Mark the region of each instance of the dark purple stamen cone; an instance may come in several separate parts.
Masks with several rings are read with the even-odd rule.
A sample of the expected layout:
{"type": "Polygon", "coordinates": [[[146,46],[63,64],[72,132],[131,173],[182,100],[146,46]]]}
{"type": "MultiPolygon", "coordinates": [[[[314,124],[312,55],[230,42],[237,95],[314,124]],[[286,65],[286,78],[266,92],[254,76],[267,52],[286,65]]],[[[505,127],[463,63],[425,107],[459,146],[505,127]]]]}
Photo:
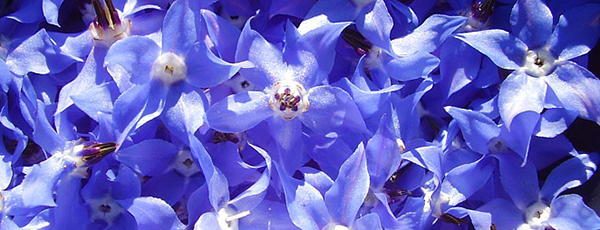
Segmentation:
{"type": "Polygon", "coordinates": [[[105,156],[115,151],[117,147],[117,143],[94,143],[90,145],[86,145],[82,151],[81,156],[82,156],[82,160],[86,165],[90,165],[98,162],[105,156]]]}

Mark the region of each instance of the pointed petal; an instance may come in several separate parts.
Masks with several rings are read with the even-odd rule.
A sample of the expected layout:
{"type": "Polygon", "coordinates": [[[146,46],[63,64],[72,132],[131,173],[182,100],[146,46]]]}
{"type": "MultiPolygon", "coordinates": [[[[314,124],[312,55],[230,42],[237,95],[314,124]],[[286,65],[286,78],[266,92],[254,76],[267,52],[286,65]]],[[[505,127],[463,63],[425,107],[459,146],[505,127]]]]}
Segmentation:
{"type": "Polygon", "coordinates": [[[486,30],[475,32],[458,34],[455,36],[488,57],[500,68],[513,70],[519,68],[524,63],[527,49],[527,45],[517,38],[505,31],[497,29],[490,30],[486,30]]]}
{"type": "Polygon", "coordinates": [[[142,175],[151,176],[156,176],[164,173],[172,162],[178,150],[173,144],[159,139],[148,139],[124,149],[122,149],[115,154],[116,159],[142,175]]]}
{"type": "Polygon", "coordinates": [[[508,200],[498,198],[490,201],[479,208],[478,210],[490,213],[492,218],[492,222],[496,227],[498,229],[516,229],[524,223],[523,213],[508,200]]]}
{"type": "Polygon", "coordinates": [[[152,197],[139,197],[127,202],[119,202],[122,204],[131,202],[127,207],[127,211],[136,219],[138,229],[168,229],[172,230],[177,229],[185,229],[185,227],[179,220],[175,212],[167,203],[160,199],[152,197]]]}
{"type": "Polygon", "coordinates": [[[228,182],[224,175],[214,165],[210,156],[202,144],[194,135],[188,134],[188,140],[192,155],[202,170],[206,183],[208,187],[208,199],[211,205],[214,210],[218,210],[226,204],[230,199],[229,195],[228,182]]]}
{"type": "Polygon", "coordinates": [[[447,173],[441,186],[441,193],[448,196],[448,205],[454,206],[462,202],[485,186],[491,175],[495,167],[491,159],[485,157],[472,163],[464,164],[452,169],[447,173]]]}
{"type": "Polygon", "coordinates": [[[241,31],[237,28],[231,23],[220,16],[209,10],[201,9],[200,13],[206,24],[207,31],[209,36],[214,43],[220,57],[228,61],[234,61],[234,57],[236,50],[237,42],[240,35],[241,31]]]}
{"type": "Polygon", "coordinates": [[[294,225],[302,229],[309,229],[314,230],[319,229],[327,224],[331,217],[328,212],[322,196],[317,189],[304,181],[302,181],[292,178],[286,171],[279,167],[276,167],[285,194],[286,206],[290,217],[294,225]]]}
{"type": "Polygon", "coordinates": [[[596,78],[593,74],[586,69],[572,62],[568,62],[558,66],[554,73],[544,78],[550,87],[566,109],[572,110],[578,112],[580,116],[586,119],[594,121],[600,125],[600,80],[596,78]]]}
{"type": "Polygon", "coordinates": [[[201,88],[206,88],[213,87],[224,82],[236,74],[241,67],[251,67],[250,62],[230,63],[225,61],[218,57],[203,43],[199,43],[191,47],[186,59],[187,73],[186,81],[195,86],[201,88]]]}
{"type": "Polygon", "coordinates": [[[465,17],[434,14],[426,19],[422,24],[409,34],[403,37],[392,40],[392,49],[395,54],[403,56],[419,52],[434,52],[446,39],[449,36],[462,26],[467,21],[465,17]]]}
{"type": "Polygon", "coordinates": [[[391,50],[390,33],[394,24],[392,17],[389,13],[384,1],[380,0],[376,0],[372,10],[364,14],[359,15],[358,19],[356,19],[357,28],[362,35],[375,45],[385,50],[391,50]]]}
{"type": "Polygon", "coordinates": [[[581,154],[569,159],[553,169],[547,177],[541,190],[542,198],[544,198],[548,201],[552,200],[565,190],[581,185],[587,181],[594,173],[597,169],[597,166],[591,158],[599,156],[596,155],[581,154]]]}
{"type": "Polygon", "coordinates": [[[194,13],[190,7],[188,0],[179,0],[172,3],[168,9],[163,22],[162,33],[162,52],[173,52],[182,56],[189,52],[189,51],[198,40],[198,35],[196,29],[196,22],[194,13]]]}
{"type": "Polygon", "coordinates": [[[105,58],[104,65],[119,87],[120,91],[123,92],[131,86],[131,84],[139,84],[148,82],[151,78],[150,73],[154,62],[160,53],[160,49],[154,41],[146,37],[138,36],[132,36],[118,41],[113,44],[107,53],[105,58]]]}
{"type": "Polygon", "coordinates": [[[266,166],[260,178],[246,190],[237,196],[233,199],[228,202],[236,207],[238,211],[251,210],[257,206],[261,203],[266,193],[268,187],[270,183],[271,175],[271,159],[267,152],[261,148],[252,144],[248,143],[249,146],[253,148],[257,152],[264,158],[266,166]]]}
{"type": "Polygon", "coordinates": [[[384,62],[384,67],[386,71],[390,74],[390,77],[400,81],[407,81],[416,79],[428,76],[435,68],[437,68],[440,62],[440,59],[426,52],[417,52],[407,56],[405,56],[394,58],[388,61],[384,62]]]}
{"type": "Polygon", "coordinates": [[[600,34],[597,17],[600,12],[600,4],[587,4],[575,7],[565,12],[561,15],[554,31],[549,40],[550,51],[561,60],[569,60],[587,53],[594,47],[600,34]]]}
{"type": "Polygon", "coordinates": [[[530,163],[521,166],[521,160],[517,158],[514,154],[506,154],[494,155],[498,158],[499,166],[500,180],[506,193],[508,194],[518,209],[525,210],[530,205],[538,201],[539,195],[539,182],[538,182],[536,169],[534,165],[530,163]]]}
{"type": "Polygon", "coordinates": [[[188,133],[194,133],[206,122],[205,105],[205,99],[203,94],[200,94],[194,90],[188,88],[183,90],[180,92],[176,92],[170,91],[167,97],[166,107],[163,115],[162,120],[167,127],[172,133],[174,135],[182,138],[184,142],[188,133]]]}
{"type": "Polygon", "coordinates": [[[305,125],[316,132],[325,133],[333,131],[343,127],[358,133],[366,132],[367,129],[361,114],[356,105],[348,93],[339,88],[330,86],[316,86],[318,87],[311,88],[308,93],[309,107],[308,111],[302,114],[300,118],[305,125]]]}
{"type": "Polygon", "coordinates": [[[268,96],[262,92],[254,91],[250,91],[228,96],[228,97],[212,105],[207,114],[207,120],[211,128],[223,132],[232,133],[241,132],[252,128],[273,114],[272,110],[269,107],[268,96]]]}
{"type": "Polygon", "coordinates": [[[515,71],[505,79],[500,88],[498,99],[498,105],[502,119],[508,127],[512,127],[511,125],[513,118],[522,113],[527,111],[531,111],[539,114],[543,109],[547,86],[543,79],[531,77],[524,73],[519,71],[515,71]]]}
{"type": "Polygon", "coordinates": [[[74,63],[84,61],[80,59],[65,53],[60,49],[47,33],[45,29],[43,29],[25,40],[11,52],[6,58],[6,64],[10,71],[20,76],[24,75],[30,72],[40,74],[48,74],[61,72],[74,63]]]}
{"type": "Polygon", "coordinates": [[[342,165],[337,177],[332,186],[325,194],[325,203],[334,221],[343,225],[350,226],[356,218],[359,209],[363,203],[369,190],[369,186],[370,182],[367,167],[366,157],[364,147],[362,143],[360,143],[355,151],[342,165]]]}
{"type": "Polygon", "coordinates": [[[365,119],[366,119],[381,111],[381,109],[384,105],[388,103],[388,100],[390,93],[401,89],[401,85],[392,85],[389,87],[379,90],[372,91],[368,90],[364,90],[360,88],[352,82],[347,78],[343,78],[334,85],[343,89],[351,95],[358,108],[365,119]]]}
{"type": "Polygon", "coordinates": [[[63,111],[73,104],[71,97],[86,93],[91,88],[106,80],[110,79],[103,65],[105,54],[106,56],[106,49],[96,49],[95,47],[87,58],[83,67],[75,79],[64,86],[60,91],[56,113],[57,114],[63,111]]]}
{"type": "Polygon", "coordinates": [[[552,34],[553,20],[552,13],[546,4],[541,0],[519,0],[513,7],[510,20],[512,25],[512,32],[518,35],[520,39],[526,43],[530,49],[534,49],[545,45],[548,38],[552,34]]]}
{"type": "Polygon", "coordinates": [[[390,129],[391,125],[391,119],[390,115],[386,114],[381,119],[378,129],[374,136],[369,139],[366,145],[366,153],[368,169],[370,177],[370,184],[373,189],[382,188],[392,173],[397,169],[400,164],[401,158],[401,153],[403,150],[398,144],[392,130],[390,129]]]}
{"type": "Polygon", "coordinates": [[[458,122],[463,137],[467,145],[473,150],[483,154],[488,153],[489,149],[488,144],[492,138],[499,136],[500,130],[493,120],[481,113],[455,107],[445,107],[445,110],[452,116],[454,120],[458,122]]]}
{"type": "Polygon", "coordinates": [[[558,229],[573,229],[577,228],[582,229],[596,229],[600,228],[600,219],[594,210],[588,207],[580,196],[575,194],[570,194],[561,196],[554,200],[551,205],[551,216],[548,221],[553,228],[558,229]]]}

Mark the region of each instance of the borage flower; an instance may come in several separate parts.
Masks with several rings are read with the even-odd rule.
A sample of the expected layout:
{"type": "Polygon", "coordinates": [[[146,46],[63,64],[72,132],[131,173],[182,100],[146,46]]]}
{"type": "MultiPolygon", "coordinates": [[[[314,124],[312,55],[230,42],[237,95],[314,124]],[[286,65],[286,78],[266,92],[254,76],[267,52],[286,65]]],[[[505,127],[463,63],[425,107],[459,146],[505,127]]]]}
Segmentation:
{"type": "Polygon", "coordinates": [[[512,33],[496,29],[460,34],[457,37],[490,58],[499,68],[514,70],[501,85],[498,97],[498,105],[502,119],[509,129],[519,129],[512,126],[513,121],[518,115],[528,111],[538,114],[546,107],[554,107],[558,106],[578,112],[581,117],[600,123],[600,103],[598,94],[600,87],[600,80],[596,79],[592,73],[578,64],[570,60],[586,54],[596,42],[599,33],[597,16],[600,11],[600,4],[590,4],[572,9],[561,15],[556,26],[552,31],[553,18],[549,8],[541,0],[519,0],[515,5],[511,14],[512,33]]]}
{"type": "MultiPolygon", "coordinates": [[[[132,130],[161,115],[164,109],[171,112],[166,112],[167,127],[177,131],[178,127],[170,127],[170,120],[176,120],[187,117],[185,114],[177,113],[178,109],[169,110],[177,107],[182,94],[191,95],[194,99],[199,109],[203,109],[203,95],[195,91],[196,88],[205,88],[214,86],[228,79],[235,74],[242,65],[228,63],[215,56],[202,40],[206,32],[199,28],[200,20],[191,9],[187,0],[178,0],[171,5],[164,19],[162,31],[162,47],[150,38],[138,36],[129,37],[114,44],[108,52],[105,63],[110,73],[123,93],[115,102],[113,117],[117,127],[121,132],[121,139],[127,137],[132,130]]],[[[195,115],[202,116],[203,110],[195,115]]],[[[204,119],[194,119],[201,123],[204,119]]],[[[187,119],[185,123],[195,123],[187,119]]]]}
{"type": "Polygon", "coordinates": [[[242,74],[258,88],[264,87],[263,91],[249,91],[232,95],[212,105],[207,114],[207,119],[210,126],[216,130],[228,133],[236,133],[245,131],[252,128],[266,120],[273,137],[283,150],[289,151],[297,147],[301,138],[302,124],[319,134],[348,131],[356,133],[364,133],[368,132],[358,108],[348,93],[339,88],[327,85],[320,85],[326,78],[333,64],[331,60],[320,62],[321,59],[333,58],[332,53],[326,53],[337,40],[337,36],[348,23],[334,23],[328,24],[304,34],[300,34],[292,24],[288,23],[283,51],[279,48],[265,40],[261,35],[251,29],[249,22],[242,32],[238,48],[250,50],[247,57],[257,68],[245,70],[242,74]]]}

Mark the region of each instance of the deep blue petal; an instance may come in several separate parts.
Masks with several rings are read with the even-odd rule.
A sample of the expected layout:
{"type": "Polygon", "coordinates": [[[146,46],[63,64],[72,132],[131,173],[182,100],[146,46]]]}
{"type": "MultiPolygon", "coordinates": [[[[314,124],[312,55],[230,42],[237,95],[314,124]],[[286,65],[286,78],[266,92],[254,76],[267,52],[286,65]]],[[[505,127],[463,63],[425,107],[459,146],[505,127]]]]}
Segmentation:
{"type": "Polygon", "coordinates": [[[124,149],[122,149],[115,154],[117,160],[143,175],[152,176],[156,176],[165,172],[173,161],[178,151],[177,147],[170,143],[159,139],[148,139],[124,149]]]}
{"type": "Polygon", "coordinates": [[[157,198],[149,197],[139,197],[127,202],[119,202],[125,204],[130,202],[129,206],[127,206],[127,210],[136,220],[138,229],[166,229],[175,230],[184,229],[185,227],[179,220],[174,210],[167,204],[164,201],[157,198]]]}
{"type": "Polygon", "coordinates": [[[587,53],[594,47],[600,35],[600,29],[598,29],[597,15],[600,13],[600,4],[588,4],[572,8],[561,15],[554,31],[549,40],[550,51],[557,57],[562,60],[569,60],[587,53]]]}
{"type": "Polygon", "coordinates": [[[513,7],[511,15],[512,33],[517,34],[520,39],[525,42],[530,49],[535,49],[546,44],[546,41],[552,33],[553,16],[550,10],[542,0],[519,0],[513,7]]]}
{"type": "Polygon", "coordinates": [[[207,120],[211,128],[224,132],[232,133],[245,131],[255,126],[264,120],[273,115],[271,108],[269,108],[268,96],[262,92],[250,91],[228,96],[228,97],[212,105],[207,114],[207,120]]]}
{"type": "Polygon", "coordinates": [[[339,88],[330,86],[316,86],[318,87],[311,88],[308,93],[309,107],[308,111],[301,115],[302,123],[316,132],[325,133],[336,130],[343,127],[355,132],[360,133],[366,132],[366,126],[356,105],[348,93],[339,88]]]}
{"type": "Polygon", "coordinates": [[[497,29],[490,30],[486,30],[475,32],[463,33],[456,35],[457,38],[463,41],[491,59],[498,67],[505,69],[509,69],[513,70],[518,68],[524,64],[527,47],[522,41],[505,31],[497,29]]]}
{"type": "Polygon", "coordinates": [[[446,39],[449,36],[462,26],[467,21],[465,17],[434,14],[426,19],[422,24],[409,34],[403,37],[392,40],[392,48],[395,54],[403,56],[419,52],[434,52],[446,39]]]}

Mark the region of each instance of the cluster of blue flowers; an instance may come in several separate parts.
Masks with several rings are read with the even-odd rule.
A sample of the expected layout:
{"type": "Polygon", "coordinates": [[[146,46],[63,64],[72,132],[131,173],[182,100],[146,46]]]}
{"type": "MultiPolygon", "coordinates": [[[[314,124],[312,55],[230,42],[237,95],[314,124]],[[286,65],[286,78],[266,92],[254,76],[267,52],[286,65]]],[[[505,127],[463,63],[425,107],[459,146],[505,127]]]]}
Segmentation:
{"type": "Polygon", "coordinates": [[[570,190],[587,182],[597,170],[600,154],[576,148],[566,133],[576,119],[600,125],[600,81],[591,71],[590,53],[600,38],[600,3],[596,0],[399,0],[1,0],[0,11],[0,229],[326,229],[333,230],[356,229],[600,229],[600,218],[585,199],[570,190]]]}

